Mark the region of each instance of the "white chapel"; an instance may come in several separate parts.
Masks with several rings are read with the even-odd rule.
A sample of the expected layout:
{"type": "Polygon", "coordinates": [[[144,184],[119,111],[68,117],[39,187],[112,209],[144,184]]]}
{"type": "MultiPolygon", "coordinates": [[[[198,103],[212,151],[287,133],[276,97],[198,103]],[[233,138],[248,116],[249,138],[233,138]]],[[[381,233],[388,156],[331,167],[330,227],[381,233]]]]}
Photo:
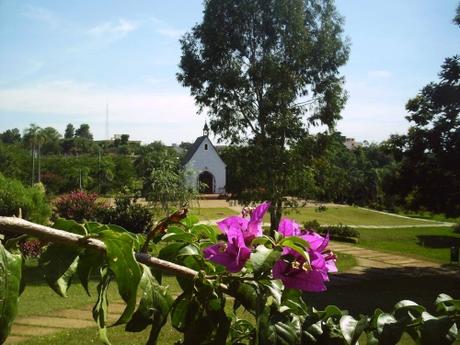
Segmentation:
{"type": "Polygon", "coordinates": [[[195,188],[199,185],[201,185],[201,192],[207,194],[225,194],[226,176],[226,165],[219,155],[216,149],[208,137],[209,131],[207,124],[205,124],[203,131],[203,135],[197,138],[186,154],[182,162],[187,172],[186,179],[186,183],[190,188],[195,188]]]}

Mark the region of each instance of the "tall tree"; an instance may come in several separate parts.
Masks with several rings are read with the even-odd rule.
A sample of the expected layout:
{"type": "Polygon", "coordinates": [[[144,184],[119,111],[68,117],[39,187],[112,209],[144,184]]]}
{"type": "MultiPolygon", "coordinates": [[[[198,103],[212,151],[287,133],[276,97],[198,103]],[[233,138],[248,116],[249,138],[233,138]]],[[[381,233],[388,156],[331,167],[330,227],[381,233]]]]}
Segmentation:
{"type": "Polygon", "coordinates": [[[40,132],[44,139],[43,141],[44,141],[42,145],[41,153],[46,154],[55,154],[59,153],[61,149],[60,146],[61,135],[55,128],[51,127],[44,127],[40,132]]]}
{"type": "Polygon", "coordinates": [[[23,140],[24,144],[30,147],[31,151],[32,161],[32,169],[31,178],[32,186],[35,182],[35,160],[37,157],[37,152],[39,141],[39,133],[41,129],[38,125],[34,124],[31,124],[29,128],[24,129],[23,140]]]}
{"type": "Polygon", "coordinates": [[[79,128],[75,131],[75,136],[79,136],[78,137],[90,140],[93,140],[93,136],[91,132],[90,131],[90,126],[87,124],[81,124],[79,128]]]}
{"type": "Polygon", "coordinates": [[[71,139],[73,138],[75,134],[75,130],[74,126],[70,123],[68,124],[67,124],[64,135],[65,140],[66,139],[71,139]]]}
{"type": "Polygon", "coordinates": [[[450,58],[446,58],[439,76],[441,80],[429,84],[422,89],[416,97],[408,101],[406,108],[409,114],[406,118],[411,124],[407,134],[402,136],[393,136],[387,144],[400,162],[400,167],[395,175],[391,189],[401,195],[401,198],[407,207],[415,209],[426,209],[436,212],[443,212],[456,216],[460,215],[460,55],[450,58]]]}
{"type": "Polygon", "coordinates": [[[268,199],[272,201],[270,211],[272,228],[277,227],[288,190],[291,171],[295,172],[292,164],[298,166],[299,162],[290,158],[288,149],[304,138],[311,125],[325,125],[332,130],[339,117],[346,98],[342,88],[343,82],[338,70],[348,59],[348,45],[342,37],[342,19],[336,11],[333,0],[218,0],[206,0],[202,24],[197,25],[181,39],[182,54],[178,79],[184,86],[189,87],[197,105],[208,113],[212,130],[224,140],[250,147],[253,153],[252,158],[257,176],[253,187],[252,200],[268,199]]]}
{"type": "Polygon", "coordinates": [[[3,143],[8,144],[12,144],[19,143],[21,140],[21,136],[20,132],[18,128],[13,128],[15,129],[9,129],[4,132],[0,134],[0,139],[3,143]]]}

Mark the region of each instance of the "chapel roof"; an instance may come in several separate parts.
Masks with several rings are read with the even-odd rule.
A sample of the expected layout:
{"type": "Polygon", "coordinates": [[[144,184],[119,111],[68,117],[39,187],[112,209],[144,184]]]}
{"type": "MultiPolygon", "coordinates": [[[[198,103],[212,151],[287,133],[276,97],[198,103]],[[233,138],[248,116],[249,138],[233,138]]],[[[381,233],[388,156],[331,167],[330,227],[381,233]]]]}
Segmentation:
{"type": "Polygon", "coordinates": [[[184,157],[182,161],[183,166],[184,165],[189,162],[202,143],[207,137],[208,136],[205,135],[198,137],[193,144],[189,149],[184,157]]]}

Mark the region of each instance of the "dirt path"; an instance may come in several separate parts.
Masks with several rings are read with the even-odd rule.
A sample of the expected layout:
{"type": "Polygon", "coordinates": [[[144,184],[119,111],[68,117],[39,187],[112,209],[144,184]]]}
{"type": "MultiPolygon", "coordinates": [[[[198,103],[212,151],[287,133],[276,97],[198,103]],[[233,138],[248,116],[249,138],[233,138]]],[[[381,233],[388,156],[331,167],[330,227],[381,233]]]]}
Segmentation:
{"type": "MultiPolygon", "coordinates": [[[[12,327],[10,335],[4,344],[16,344],[30,339],[34,337],[46,335],[69,329],[97,327],[92,317],[92,311],[93,305],[86,305],[78,308],[66,309],[60,310],[53,312],[52,316],[44,316],[46,315],[22,317],[16,319],[12,327]]],[[[108,318],[109,323],[116,321],[126,306],[121,302],[110,302],[108,318]]]]}
{"type": "Polygon", "coordinates": [[[339,242],[331,241],[330,246],[333,251],[353,255],[357,261],[357,266],[346,272],[341,272],[334,274],[331,279],[331,283],[337,285],[347,285],[353,283],[358,283],[363,280],[380,279],[391,279],[403,276],[408,277],[414,277],[440,275],[446,275],[460,279],[460,266],[447,265],[443,265],[430,261],[412,258],[401,255],[386,253],[357,247],[353,245],[339,242]]]}

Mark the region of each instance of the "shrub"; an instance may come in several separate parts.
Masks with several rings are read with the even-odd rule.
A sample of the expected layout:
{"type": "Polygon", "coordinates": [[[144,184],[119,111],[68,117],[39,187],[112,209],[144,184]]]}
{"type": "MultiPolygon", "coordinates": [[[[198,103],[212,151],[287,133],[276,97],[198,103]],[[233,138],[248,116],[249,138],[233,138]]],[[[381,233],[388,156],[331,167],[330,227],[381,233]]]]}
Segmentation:
{"type": "Polygon", "coordinates": [[[98,221],[108,224],[115,224],[123,227],[131,232],[138,233],[146,233],[153,227],[154,217],[154,212],[150,207],[136,203],[136,199],[128,197],[120,197],[115,199],[115,207],[100,209],[97,217],[98,221]]]}
{"type": "Polygon", "coordinates": [[[453,232],[456,233],[460,233],[460,223],[453,225],[452,228],[453,232]]]}
{"type": "Polygon", "coordinates": [[[338,224],[340,225],[331,225],[322,227],[319,229],[319,233],[323,235],[327,233],[329,233],[330,238],[333,239],[337,240],[350,239],[356,239],[360,237],[360,235],[359,231],[350,227],[346,225],[338,224]]]}
{"type": "Polygon", "coordinates": [[[321,231],[320,230],[321,225],[319,223],[316,219],[312,219],[314,220],[307,221],[303,223],[303,229],[313,230],[313,231],[317,232],[321,231]]]}
{"type": "Polygon", "coordinates": [[[51,208],[45,195],[45,191],[42,184],[37,184],[32,187],[25,187],[20,181],[6,177],[0,174],[0,216],[11,216],[19,214],[19,209],[21,209],[22,218],[36,223],[45,224],[47,223],[51,214],[51,208]]]}
{"type": "Polygon", "coordinates": [[[106,204],[97,201],[97,194],[93,193],[89,193],[82,191],[76,191],[60,196],[54,203],[57,215],[60,217],[68,219],[72,219],[78,222],[82,222],[84,220],[96,220],[98,215],[101,211],[101,209],[108,208],[106,204]]]}

